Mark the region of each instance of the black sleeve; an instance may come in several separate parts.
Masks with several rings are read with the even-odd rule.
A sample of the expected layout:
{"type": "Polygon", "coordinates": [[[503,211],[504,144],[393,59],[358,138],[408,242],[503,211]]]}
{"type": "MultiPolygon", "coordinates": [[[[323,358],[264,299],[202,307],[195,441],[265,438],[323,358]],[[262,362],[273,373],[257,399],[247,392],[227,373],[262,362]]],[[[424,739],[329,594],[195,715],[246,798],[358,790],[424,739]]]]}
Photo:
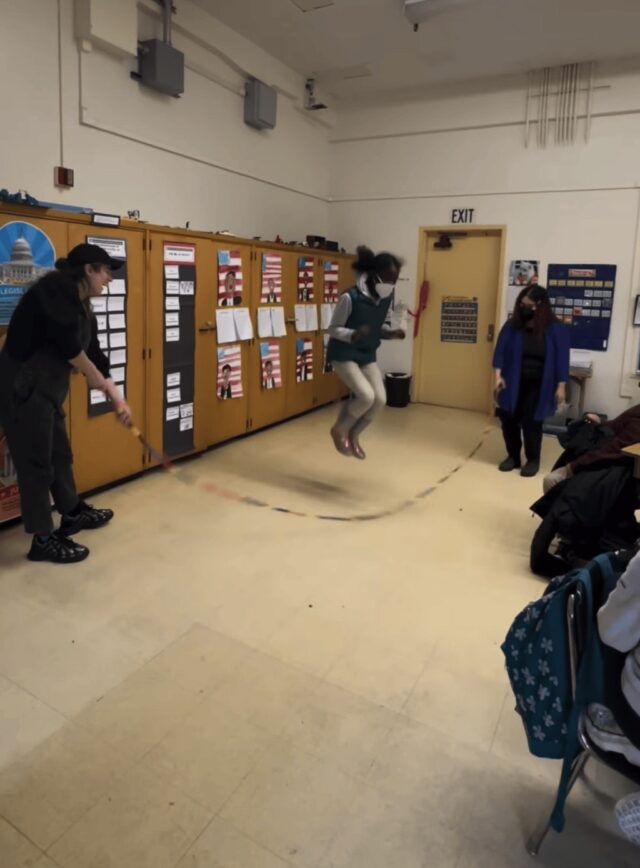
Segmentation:
{"type": "Polygon", "coordinates": [[[87,356],[105,378],[110,378],[110,373],[109,360],[100,346],[98,338],[97,321],[95,315],[91,315],[90,319],[91,331],[91,336],[89,345],[87,351],[87,356]]]}
{"type": "Polygon", "coordinates": [[[62,358],[68,360],[77,356],[82,352],[83,348],[80,342],[79,331],[79,323],[82,312],[78,302],[73,296],[72,291],[67,282],[61,279],[55,273],[47,276],[37,285],[32,288],[37,296],[37,300],[44,332],[43,337],[45,342],[54,346],[62,358]]]}

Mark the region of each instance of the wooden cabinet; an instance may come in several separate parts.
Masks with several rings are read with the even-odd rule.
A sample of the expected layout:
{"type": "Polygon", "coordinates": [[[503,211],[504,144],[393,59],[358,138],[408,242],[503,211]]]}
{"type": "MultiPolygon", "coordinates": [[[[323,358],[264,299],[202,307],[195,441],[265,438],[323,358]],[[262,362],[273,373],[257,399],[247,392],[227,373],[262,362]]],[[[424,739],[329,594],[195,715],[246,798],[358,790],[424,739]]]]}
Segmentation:
{"type": "MultiPolygon", "coordinates": [[[[180,341],[185,341],[185,359],[190,381],[181,392],[180,411],[193,407],[193,428],[186,447],[170,453],[175,458],[279,422],[340,398],[346,392],[334,373],[324,373],[324,345],[321,318],[327,263],[338,263],[331,268],[337,292],[353,284],[349,256],[271,244],[257,244],[248,240],[124,221],[116,228],[91,225],[86,215],[0,205],[0,228],[15,222],[0,245],[0,265],[10,267],[13,244],[17,241],[22,264],[32,268],[25,286],[39,276],[38,268],[49,268],[73,246],[91,239],[126,248],[126,296],[124,312],[116,302],[101,313],[111,326],[110,315],[125,314],[126,345],[111,368],[125,368],[125,392],[135,423],[158,451],[166,451],[167,377],[165,358],[169,328],[175,326],[176,304],[168,302],[166,246],[191,250],[194,258],[188,268],[195,278],[193,300],[184,302],[190,313],[184,321],[180,302],[180,341]],[[216,310],[247,308],[255,331],[253,339],[226,344],[218,341],[216,310]],[[258,309],[262,306],[282,306],[287,332],[286,337],[258,337],[258,309]],[[294,307],[300,303],[316,306],[318,327],[297,332],[294,307]],[[276,259],[281,263],[281,294],[278,300],[263,298],[262,288],[276,259]],[[218,376],[222,353],[239,365],[230,399],[218,376]],[[279,362],[280,388],[264,377],[263,351],[279,362]],[[35,246],[30,267],[24,245],[35,246]],[[307,292],[313,284],[313,299],[307,292]]],[[[117,423],[112,412],[95,413],[84,377],[73,375],[67,408],[70,437],[75,458],[75,470],[79,491],[91,490],[138,473],[155,463],[134,437],[117,423]]],[[[0,521],[13,516],[0,512],[0,521]]],[[[112,351],[110,334],[105,349],[112,351]]],[[[0,324],[0,342],[6,329],[0,324]]]]}
{"type": "Polygon", "coordinates": [[[198,309],[198,344],[199,348],[197,407],[206,421],[206,446],[210,446],[244,434],[248,429],[250,398],[251,342],[245,341],[232,344],[221,344],[218,339],[216,324],[216,309],[248,308],[251,316],[252,298],[252,247],[231,237],[227,242],[211,242],[210,259],[207,271],[210,276],[204,290],[199,294],[198,309]],[[224,279],[219,287],[219,257],[229,253],[234,266],[234,280],[236,288],[241,285],[241,293],[236,296],[241,303],[225,305],[224,279]],[[234,373],[231,399],[222,396],[229,393],[218,381],[218,370],[228,362],[218,358],[219,351],[227,351],[233,348],[239,348],[240,370],[239,382],[236,376],[236,361],[231,361],[234,373]]]}
{"type": "MultiPolygon", "coordinates": [[[[117,352],[124,355],[124,362],[111,363],[112,372],[121,371],[125,379],[124,391],[136,424],[143,429],[146,425],[145,384],[146,368],[144,354],[145,301],[146,277],[143,230],[124,228],[117,229],[72,223],[68,227],[68,239],[69,249],[90,239],[92,243],[101,244],[101,238],[126,252],[126,294],[112,294],[112,287],[99,299],[106,312],[100,313],[101,325],[111,317],[115,328],[102,330],[107,342],[112,334],[123,334],[113,317],[124,317],[126,345],[111,349],[106,345],[103,350],[107,356],[117,352]]],[[[78,490],[89,490],[138,473],[143,469],[144,454],[140,443],[118,423],[112,410],[95,416],[89,413],[89,392],[85,378],[77,373],[71,376],[70,402],[70,433],[74,456],[74,471],[78,490]]],[[[125,277],[118,270],[113,277],[122,281],[125,277]]]]}

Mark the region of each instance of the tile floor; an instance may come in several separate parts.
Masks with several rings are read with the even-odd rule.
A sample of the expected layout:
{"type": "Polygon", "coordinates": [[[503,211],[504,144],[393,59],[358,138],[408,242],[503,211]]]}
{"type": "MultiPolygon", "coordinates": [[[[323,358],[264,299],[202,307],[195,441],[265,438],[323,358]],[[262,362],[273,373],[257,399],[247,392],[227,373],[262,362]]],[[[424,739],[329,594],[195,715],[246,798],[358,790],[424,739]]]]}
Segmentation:
{"type": "MultiPolygon", "coordinates": [[[[522,840],[550,804],[558,766],[529,758],[503,670],[499,645],[515,613],[543,587],[527,570],[527,549],[535,524],[528,511],[541,482],[496,472],[503,451],[494,429],[477,455],[425,500],[379,521],[348,523],[296,517],[224,500],[158,472],[93,498],[118,513],[112,525],[90,536],[91,559],[76,567],[33,566],[22,558],[26,542],[19,527],[0,531],[0,866],[10,868],[515,868],[530,864],[522,840]]],[[[488,425],[482,416],[432,407],[388,410],[365,438],[370,458],[361,464],[333,452],[327,433],[333,411],[326,409],[189,461],[189,475],[298,511],[351,515],[386,510],[434,484],[469,453],[488,425]]],[[[565,834],[550,837],[538,862],[547,868],[637,867],[639,852],[616,836],[610,808],[625,783],[594,765],[572,796],[565,834]]],[[[554,443],[546,442],[546,465],[554,459],[554,443]]]]}

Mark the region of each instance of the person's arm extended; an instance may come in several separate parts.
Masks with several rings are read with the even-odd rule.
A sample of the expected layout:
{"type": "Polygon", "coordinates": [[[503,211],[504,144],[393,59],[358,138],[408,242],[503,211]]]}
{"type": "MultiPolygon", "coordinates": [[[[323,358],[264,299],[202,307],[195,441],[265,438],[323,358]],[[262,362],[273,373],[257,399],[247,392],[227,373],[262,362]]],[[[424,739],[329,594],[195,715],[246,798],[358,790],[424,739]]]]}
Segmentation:
{"type": "Polygon", "coordinates": [[[106,379],[92,362],[83,350],[79,354],[73,357],[68,360],[74,369],[84,375],[90,388],[105,392],[107,391],[107,383],[106,379]]]}
{"type": "Polygon", "coordinates": [[[338,301],[334,310],[329,328],[329,334],[331,338],[347,343],[351,343],[354,335],[354,330],[346,327],[346,323],[352,311],[352,305],[351,298],[348,292],[344,292],[338,301]]]}

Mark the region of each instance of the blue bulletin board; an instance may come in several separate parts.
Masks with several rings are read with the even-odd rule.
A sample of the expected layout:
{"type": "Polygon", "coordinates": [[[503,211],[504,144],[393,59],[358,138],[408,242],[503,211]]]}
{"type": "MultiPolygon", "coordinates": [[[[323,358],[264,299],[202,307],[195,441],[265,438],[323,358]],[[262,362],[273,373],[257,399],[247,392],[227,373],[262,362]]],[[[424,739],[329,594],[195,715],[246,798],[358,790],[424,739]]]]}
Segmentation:
{"type": "Polygon", "coordinates": [[[547,270],[547,286],[553,311],[559,319],[571,328],[571,348],[598,351],[607,351],[614,298],[617,265],[568,265],[550,264],[547,270]]]}

